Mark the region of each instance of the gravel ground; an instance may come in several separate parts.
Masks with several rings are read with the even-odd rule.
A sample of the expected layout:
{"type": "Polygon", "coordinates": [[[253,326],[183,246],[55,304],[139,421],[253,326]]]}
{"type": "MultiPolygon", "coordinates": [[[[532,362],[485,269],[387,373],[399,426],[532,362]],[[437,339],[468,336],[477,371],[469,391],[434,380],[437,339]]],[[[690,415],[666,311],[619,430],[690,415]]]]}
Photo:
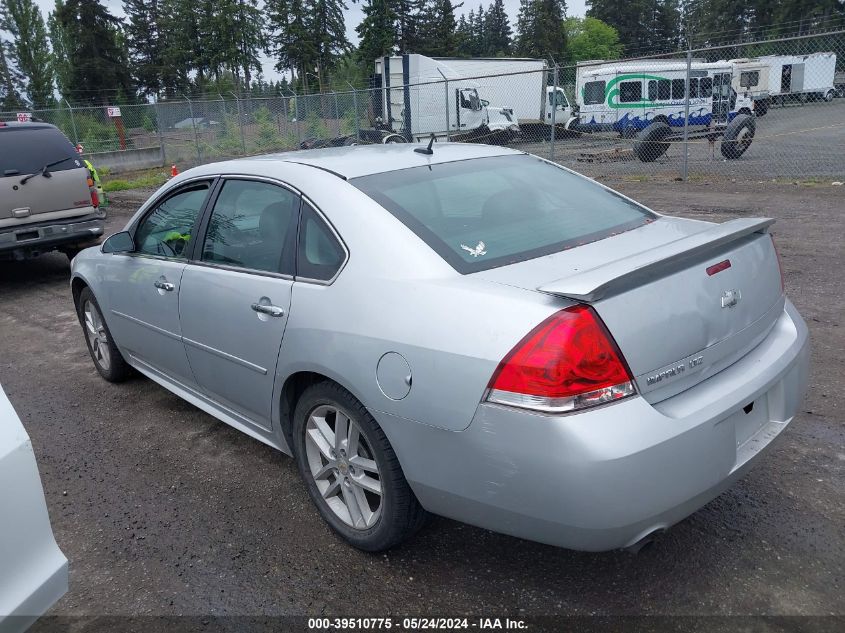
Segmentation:
{"type": "MultiPolygon", "coordinates": [[[[748,215],[773,215],[789,294],[810,325],[814,358],[811,384],[803,410],[758,467],[733,488],[678,525],[642,553],[580,553],[544,546],[435,517],[417,538],[388,554],[370,555],[348,548],[329,532],[308,499],[292,460],[228,427],[140,376],[118,386],[104,382],[94,370],[70,301],[67,259],[54,254],[26,263],[0,264],[0,379],[34,441],[56,538],[70,561],[70,590],[51,612],[55,615],[351,615],[566,614],[570,615],[669,614],[845,614],[845,499],[845,428],[843,422],[845,271],[841,187],[819,186],[652,183],[621,183],[618,188],[663,212],[717,220],[748,215]]],[[[117,230],[148,192],[114,193],[108,229],[117,230]]]]}

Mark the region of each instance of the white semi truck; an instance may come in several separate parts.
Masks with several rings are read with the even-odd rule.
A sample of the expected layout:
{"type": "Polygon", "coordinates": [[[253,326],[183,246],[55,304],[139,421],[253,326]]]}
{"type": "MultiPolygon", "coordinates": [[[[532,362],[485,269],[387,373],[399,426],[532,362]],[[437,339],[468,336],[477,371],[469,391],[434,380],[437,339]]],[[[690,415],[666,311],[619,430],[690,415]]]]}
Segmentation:
{"type": "MultiPolygon", "coordinates": [[[[380,133],[383,142],[419,141],[429,139],[432,133],[437,139],[490,141],[503,137],[508,138],[518,133],[519,128],[511,113],[513,109],[490,104],[493,100],[485,92],[481,85],[458,71],[448,63],[418,54],[384,57],[375,61],[375,74],[372,79],[373,93],[372,107],[375,131],[380,133]]],[[[361,131],[363,136],[374,131],[361,131]]]]}
{"type": "Polygon", "coordinates": [[[733,87],[738,92],[753,98],[755,111],[758,116],[763,116],[774,102],[782,104],[789,99],[797,99],[801,101],[816,100],[831,101],[836,95],[835,79],[836,63],[836,55],[831,52],[821,52],[805,55],[774,55],[751,58],[741,58],[729,60],[734,68],[733,87]]]}
{"type": "Polygon", "coordinates": [[[507,105],[520,127],[521,135],[528,139],[548,136],[553,119],[558,130],[562,131],[572,115],[572,109],[563,88],[550,85],[551,75],[546,61],[542,59],[520,58],[477,58],[469,59],[447,58],[436,58],[464,77],[471,78],[477,83],[479,92],[491,103],[498,105],[507,105]]]}

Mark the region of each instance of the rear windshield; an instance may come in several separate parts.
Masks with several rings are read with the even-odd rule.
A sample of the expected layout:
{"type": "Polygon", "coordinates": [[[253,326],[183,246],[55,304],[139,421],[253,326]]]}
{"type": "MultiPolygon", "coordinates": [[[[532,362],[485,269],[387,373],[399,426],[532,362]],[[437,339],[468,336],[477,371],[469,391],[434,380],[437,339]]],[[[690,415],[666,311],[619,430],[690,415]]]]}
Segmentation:
{"type": "Polygon", "coordinates": [[[465,274],[502,266],[556,252],[641,226],[653,220],[655,216],[640,206],[586,179],[531,156],[519,155],[478,159],[412,168],[351,179],[351,183],[391,212],[459,272],[465,274]]]}
{"type": "Polygon", "coordinates": [[[0,130],[0,177],[33,173],[52,163],[57,163],[49,167],[50,172],[78,168],[83,166],[73,145],[57,128],[29,128],[15,126],[0,130]]]}

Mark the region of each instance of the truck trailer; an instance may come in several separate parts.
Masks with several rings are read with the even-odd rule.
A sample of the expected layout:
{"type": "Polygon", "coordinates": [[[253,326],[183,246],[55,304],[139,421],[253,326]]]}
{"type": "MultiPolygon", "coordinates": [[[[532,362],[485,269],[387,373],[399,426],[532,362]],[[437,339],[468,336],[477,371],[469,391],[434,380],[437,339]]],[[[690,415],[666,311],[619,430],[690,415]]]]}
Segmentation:
{"type": "Polygon", "coordinates": [[[753,100],[756,113],[760,116],[764,115],[770,106],[775,103],[782,104],[788,100],[796,99],[805,102],[809,100],[820,100],[831,101],[836,95],[835,79],[836,63],[836,55],[830,51],[804,55],[774,55],[751,58],[741,58],[729,60],[734,68],[733,86],[736,91],[747,95],[753,100]]]}

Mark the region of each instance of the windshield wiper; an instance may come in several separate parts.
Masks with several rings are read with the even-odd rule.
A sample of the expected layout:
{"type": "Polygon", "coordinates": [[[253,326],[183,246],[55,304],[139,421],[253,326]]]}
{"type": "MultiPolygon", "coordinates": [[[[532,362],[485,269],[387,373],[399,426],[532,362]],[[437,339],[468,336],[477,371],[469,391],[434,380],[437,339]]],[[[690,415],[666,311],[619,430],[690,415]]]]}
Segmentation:
{"type": "Polygon", "coordinates": [[[40,174],[46,178],[50,178],[52,176],[48,169],[55,166],[60,164],[76,157],[69,156],[64,158],[45,165],[37,171],[33,173],[26,176],[20,180],[20,184],[26,184],[26,182],[35,176],[40,174]]]}

